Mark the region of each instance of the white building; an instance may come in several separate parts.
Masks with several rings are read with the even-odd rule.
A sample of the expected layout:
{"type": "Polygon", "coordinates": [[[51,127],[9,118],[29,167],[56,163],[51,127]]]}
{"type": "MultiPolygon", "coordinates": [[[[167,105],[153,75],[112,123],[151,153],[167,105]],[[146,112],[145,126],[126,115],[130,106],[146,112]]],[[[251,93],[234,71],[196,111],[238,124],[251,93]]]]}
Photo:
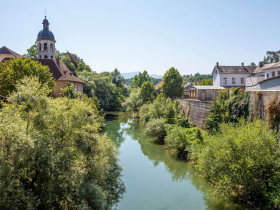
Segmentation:
{"type": "Polygon", "coordinates": [[[213,86],[218,86],[227,88],[236,87],[244,87],[245,89],[246,82],[246,78],[247,78],[253,75],[253,73],[256,68],[256,66],[244,66],[244,63],[241,63],[241,66],[220,66],[218,62],[217,63],[212,72],[213,78],[213,86]]]}
{"type": "Polygon", "coordinates": [[[246,90],[259,90],[257,91],[266,90],[280,90],[280,82],[276,82],[280,80],[280,63],[278,58],[275,63],[265,64],[264,66],[263,62],[259,62],[259,66],[244,66],[244,63],[241,63],[241,66],[220,66],[218,61],[212,72],[213,78],[213,86],[220,86],[226,88],[237,87],[246,88],[246,90]]]}

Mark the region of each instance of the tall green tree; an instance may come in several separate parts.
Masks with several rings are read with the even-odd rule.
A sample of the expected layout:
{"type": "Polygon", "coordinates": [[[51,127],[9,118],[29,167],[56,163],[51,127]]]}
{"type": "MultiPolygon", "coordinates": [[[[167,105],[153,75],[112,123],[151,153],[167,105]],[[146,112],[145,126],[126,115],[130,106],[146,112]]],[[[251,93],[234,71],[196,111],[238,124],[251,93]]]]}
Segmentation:
{"type": "Polygon", "coordinates": [[[112,78],[112,82],[118,87],[123,87],[124,82],[125,80],[123,76],[122,76],[120,72],[116,67],[112,73],[111,71],[112,78]]]}
{"type": "Polygon", "coordinates": [[[85,102],[65,97],[53,99],[46,96],[50,91],[47,85],[39,83],[37,78],[23,80],[17,84],[16,89],[19,90],[10,97],[10,104],[2,109],[0,115],[0,208],[4,210],[13,209],[77,209],[108,210],[115,206],[121,197],[125,189],[124,184],[121,179],[122,168],[118,165],[118,157],[119,152],[115,147],[113,142],[106,135],[100,135],[98,131],[101,125],[98,114],[85,102]],[[24,102],[19,100],[24,97],[24,102]]]}
{"type": "Polygon", "coordinates": [[[142,74],[140,71],[139,74],[134,76],[134,79],[132,85],[135,88],[141,88],[142,84],[146,82],[147,81],[151,81],[151,79],[147,71],[145,69],[142,74]]]}
{"type": "Polygon", "coordinates": [[[0,89],[1,95],[7,96],[12,92],[16,90],[15,84],[22,79],[27,76],[37,76],[42,84],[46,83],[51,90],[55,85],[55,81],[50,70],[48,66],[44,66],[36,60],[32,60],[29,58],[24,59],[18,58],[15,59],[13,59],[5,61],[0,63],[0,89]]]}
{"type": "Polygon", "coordinates": [[[156,91],[153,84],[149,81],[146,81],[142,86],[140,90],[141,94],[141,98],[142,98],[144,102],[153,101],[155,99],[156,95],[156,91]]]}
{"type": "Polygon", "coordinates": [[[29,48],[27,50],[27,54],[24,54],[23,57],[24,57],[28,58],[26,57],[37,59],[38,57],[38,51],[37,40],[34,45],[33,45],[29,48]]]}
{"type": "Polygon", "coordinates": [[[163,81],[161,85],[161,89],[162,89],[164,94],[167,96],[171,97],[178,96],[182,95],[184,90],[183,89],[183,79],[178,70],[173,67],[172,67],[164,74],[163,79],[163,81]]]}

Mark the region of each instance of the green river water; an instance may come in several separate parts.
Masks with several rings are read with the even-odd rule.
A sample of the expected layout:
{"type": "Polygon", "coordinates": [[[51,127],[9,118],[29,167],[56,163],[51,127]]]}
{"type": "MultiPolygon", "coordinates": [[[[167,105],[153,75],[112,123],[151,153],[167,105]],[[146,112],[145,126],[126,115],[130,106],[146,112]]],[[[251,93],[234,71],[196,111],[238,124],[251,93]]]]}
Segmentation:
{"type": "Polygon", "coordinates": [[[111,137],[121,151],[120,157],[120,165],[124,167],[123,174],[123,179],[127,187],[126,192],[123,196],[123,198],[119,203],[117,209],[122,210],[198,210],[207,209],[211,210],[230,209],[240,209],[232,201],[215,198],[209,194],[213,188],[201,178],[191,165],[186,162],[173,159],[169,154],[167,150],[164,150],[163,146],[152,143],[153,139],[145,135],[142,128],[139,124],[139,120],[129,113],[114,112],[116,113],[107,113],[106,118],[106,126],[105,131],[109,137],[111,137]]]}

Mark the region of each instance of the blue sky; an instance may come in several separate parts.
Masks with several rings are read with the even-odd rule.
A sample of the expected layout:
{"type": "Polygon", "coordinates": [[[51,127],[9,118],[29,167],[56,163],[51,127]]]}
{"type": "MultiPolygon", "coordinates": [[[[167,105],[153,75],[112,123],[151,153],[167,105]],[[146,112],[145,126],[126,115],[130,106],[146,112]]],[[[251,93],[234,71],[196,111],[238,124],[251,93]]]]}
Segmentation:
{"type": "Polygon", "coordinates": [[[268,50],[280,50],[279,28],[280,22],[279,13],[280,1],[246,0],[191,0],[172,0],[168,1],[150,0],[132,1],[134,0],[102,1],[91,0],[87,1],[61,1],[57,0],[39,1],[0,0],[1,9],[0,16],[1,21],[0,38],[0,47],[6,46],[22,55],[35,41],[38,33],[42,28],[42,21],[44,17],[44,9],[47,9],[47,18],[50,23],[50,29],[54,34],[56,41],[56,48],[63,52],[68,51],[76,54],[89,64],[93,70],[98,72],[111,71],[116,67],[122,72],[142,71],[146,70],[151,74],[158,74],[163,75],[166,70],[173,66],[179,70],[181,74],[194,74],[198,71],[202,74],[210,74],[217,61],[222,65],[240,65],[243,61],[247,66],[252,62],[259,63],[268,50]]]}

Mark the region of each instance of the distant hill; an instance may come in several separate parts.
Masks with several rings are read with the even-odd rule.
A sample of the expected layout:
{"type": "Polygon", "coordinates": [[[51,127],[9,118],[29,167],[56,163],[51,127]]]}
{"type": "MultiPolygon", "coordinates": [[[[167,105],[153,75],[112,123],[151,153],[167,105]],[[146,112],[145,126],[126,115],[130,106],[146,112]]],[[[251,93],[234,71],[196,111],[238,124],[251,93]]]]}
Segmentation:
{"type": "MultiPolygon", "coordinates": [[[[129,79],[134,77],[134,76],[139,74],[139,71],[135,72],[121,73],[121,74],[125,79],[129,79]]],[[[153,74],[148,76],[151,76],[149,77],[158,78],[162,78],[162,75],[157,75],[153,74]]]]}

